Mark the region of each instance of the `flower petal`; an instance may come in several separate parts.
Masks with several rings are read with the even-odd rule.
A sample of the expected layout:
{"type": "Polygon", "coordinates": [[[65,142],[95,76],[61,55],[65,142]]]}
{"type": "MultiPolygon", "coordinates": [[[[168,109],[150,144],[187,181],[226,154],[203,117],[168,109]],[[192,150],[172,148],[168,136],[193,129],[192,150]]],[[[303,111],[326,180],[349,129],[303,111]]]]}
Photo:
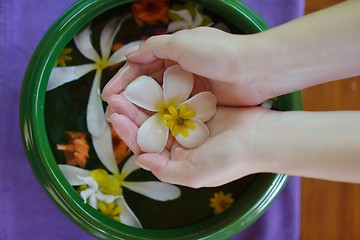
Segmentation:
{"type": "Polygon", "coordinates": [[[133,47],[138,46],[144,41],[138,40],[140,41],[134,41],[127,44],[121,47],[120,49],[113,53],[108,61],[109,66],[117,64],[122,62],[126,60],[125,53],[128,49],[132,48],[133,47]]]}
{"type": "Polygon", "coordinates": [[[105,129],[108,124],[105,117],[102,102],[100,95],[100,91],[101,75],[102,75],[101,71],[97,71],[91,88],[87,107],[87,113],[86,117],[87,125],[88,129],[92,136],[96,137],[100,137],[103,133],[105,129]]]}
{"type": "Polygon", "coordinates": [[[54,68],[53,69],[50,75],[47,87],[47,91],[54,89],[64,84],[78,79],[91,71],[96,69],[96,68],[95,64],[84,64],[84,65],[62,67],[58,67],[54,68]]]}
{"type": "Polygon", "coordinates": [[[88,188],[80,192],[80,194],[81,198],[85,201],[83,202],[86,203],[89,197],[90,199],[90,205],[94,207],[96,210],[96,203],[95,190],[90,188],[88,188]],[[94,203],[95,201],[95,205],[94,203]]]}
{"type": "Polygon", "coordinates": [[[97,182],[93,177],[89,176],[85,178],[83,178],[83,179],[86,185],[88,185],[89,188],[96,190],[100,187],[99,186],[97,182]]]}
{"type": "Polygon", "coordinates": [[[94,147],[95,150],[99,159],[103,164],[111,173],[115,174],[119,173],[119,172],[114,154],[112,144],[112,138],[110,129],[108,124],[106,120],[101,98],[100,93],[101,71],[97,71],[94,79],[93,84],[91,89],[87,107],[87,114],[86,119],[87,123],[87,127],[91,135],[94,147]]]}
{"type": "Polygon", "coordinates": [[[172,105],[176,107],[188,99],[192,91],[194,83],[194,79],[193,74],[182,69],[180,65],[175,65],[168,68],[164,73],[164,79],[163,84],[165,101],[168,106],[172,105]]]}
{"type": "Polygon", "coordinates": [[[102,201],[108,204],[121,197],[120,195],[117,196],[106,194],[103,193],[98,191],[96,195],[97,199],[100,201],[102,201]]]}
{"type": "Polygon", "coordinates": [[[127,188],[135,192],[143,195],[149,198],[159,201],[164,201],[173,200],[179,197],[180,197],[181,193],[180,189],[176,186],[166,183],[156,181],[138,182],[128,182],[124,181],[122,186],[127,188]]]}
{"type": "Polygon", "coordinates": [[[140,222],[136,216],[127,204],[125,200],[126,199],[119,199],[118,205],[119,204],[122,208],[122,210],[120,214],[120,222],[126,225],[139,228],[142,228],[142,226],[140,222]]]}
{"type": "Polygon", "coordinates": [[[178,11],[170,10],[173,14],[174,13],[180,15],[184,22],[188,24],[189,25],[191,24],[193,19],[192,20],[192,16],[189,10],[187,9],[183,9],[178,11]]]}
{"type": "Polygon", "coordinates": [[[182,21],[177,21],[169,23],[168,28],[167,26],[167,31],[168,33],[172,33],[177,31],[179,30],[188,29],[188,25],[189,26],[186,22],[182,21]]]}
{"type": "Polygon", "coordinates": [[[140,76],[133,81],[128,85],[124,91],[124,95],[129,101],[142,108],[155,112],[162,110],[161,108],[164,102],[163,97],[163,92],[161,86],[152,78],[148,76],[140,76]]]}
{"type": "Polygon", "coordinates": [[[191,25],[193,28],[201,26],[201,25],[203,21],[203,17],[199,11],[198,8],[199,8],[197,4],[195,7],[196,12],[195,13],[195,17],[192,22],[191,25]]]}
{"type": "Polygon", "coordinates": [[[145,121],[140,127],[138,131],[137,137],[137,141],[140,148],[145,152],[149,152],[160,153],[165,147],[167,142],[169,131],[167,127],[165,126],[164,121],[159,113],[152,116],[145,121]]]}
{"type": "Polygon", "coordinates": [[[134,155],[132,155],[125,163],[121,171],[121,173],[124,177],[125,178],[131,173],[136,170],[141,168],[135,163],[136,156],[134,155]]]}
{"type": "Polygon", "coordinates": [[[94,208],[97,209],[97,198],[95,194],[95,193],[91,195],[89,200],[89,204],[94,208]]]}
{"type": "Polygon", "coordinates": [[[194,130],[188,129],[189,133],[189,136],[185,137],[184,137],[180,134],[179,134],[175,137],[179,144],[186,148],[195,148],[199,146],[205,142],[209,137],[209,130],[207,126],[202,122],[198,119],[192,118],[192,120],[196,127],[194,130]]]}
{"type": "Polygon", "coordinates": [[[85,182],[84,178],[89,177],[91,171],[74,166],[68,165],[59,164],[58,166],[60,169],[62,173],[69,183],[73,186],[77,186],[85,184],[85,182]]]}
{"type": "Polygon", "coordinates": [[[98,138],[92,137],[93,145],[99,159],[102,163],[112,174],[116,174],[120,172],[119,171],[115,157],[113,151],[111,133],[110,128],[107,126],[104,133],[99,137],[98,138]]]}
{"type": "Polygon", "coordinates": [[[117,33],[121,27],[123,23],[128,17],[130,15],[128,15],[122,18],[118,17],[113,19],[106,24],[101,33],[100,38],[100,45],[102,57],[104,59],[109,59],[110,54],[111,52],[111,48],[115,37],[117,33]]]}
{"type": "Polygon", "coordinates": [[[271,109],[273,107],[273,103],[274,103],[272,99],[268,99],[270,100],[267,100],[260,105],[260,106],[264,108],[271,109]]]}
{"type": "Polygon", "coordinates": [[[200,92],[183,103],[187,104],[189,109],[191,109],[195,110],[195,118],[203,122],[205,122],[212,118],[216,112],[217,102],[217,101],[214,95],[210,92],[200,92]]]}
{"type": "Polygon", "coordinates": [[[83,29],[80,32],[74,36],[74,42],[77,48],[82,54],[86,58],[95,62],[101,59],[100,58],[100,57],[94,48],[91,41],[91,37],[92,31],[91,33],[90,25],[88,25],[83,29]]]}

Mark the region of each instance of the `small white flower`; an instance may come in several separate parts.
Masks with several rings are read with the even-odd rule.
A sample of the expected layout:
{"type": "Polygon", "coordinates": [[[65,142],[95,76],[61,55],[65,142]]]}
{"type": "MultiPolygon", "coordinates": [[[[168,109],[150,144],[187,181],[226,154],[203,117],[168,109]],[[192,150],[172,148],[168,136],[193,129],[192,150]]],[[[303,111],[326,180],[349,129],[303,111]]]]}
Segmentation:
{"type": "Polygon", "coordinates": [[[93,208],[97,209],[97,201],[102,201],[106,203],[110,203],[114,201],[116,199],[121,197],[120,195],[116,196],[107,194],[104,194],[99,188],[99,186],[95,179],[89,176],[90,177],[82,178],[84,185],[85,183],[88,187],[88,188],[80,192],[80,195],[83,199],[85,203],[88,202],[93,208]]]}
{"type": "Polygon", "coordinates": [[[147,76],[141,76],[130,83],[124,92],[124,96],[131,102],[140,107],[156,113],[149,118],[140,126],[137,137],[137,141],[141,149],[145,152],[161,152],[165,147],[168,138],[169,130],[178,142],[183,146],[187,148],[194,148],[199,146],[209,138],[209,131],[207,127],[204,123],[213,117],[216,111],[216,97],[210,92],[202,92],[197,94],[189,99],[194,83],[193,74],[184,70],[179,65],[175,65],[164,71],[163,89],[155,80],[147,76]]]}
{"type": "MultiPolygon", "coordinates": [[[[121,222],[127,225],[140,228],[142,227],[140,222],[132,211],[128,206],[124,197],[121,193],[122,189],[114,189],[119,190],[120,194],[107,194],[102,191],[97,181],[92,176],[92,171],[69,165],[58,164],[59,167],[64,176],[72,186],[78,186],[85,185],[89,187],[79,193],[86,203],[87,202],[97,210],[97,201],[102,201],[106,203],[109,203],[117,199],[119,204],[123,207],[119,217],[121,222]]],[[[165,201],[177,199],[181,194],[180,189],[176,186],[170,184],[157,181],[140,181],[134,182],[126,181],[127,176],[139,168],[135,162],[135,155],[128,159],[119,173],[118,168],[114,169],[108,169],[111,173],[110,178],[117,181],[117,183],[120,188],[124,187],[152,199],[159,201],[165,201]]],[[[103,164],[106,166],[111,166],[114,164],[103,164]]],[[[104,159],[101,161],[104,163],[104,159]]]]}
{"type": "MultiPolygon", "coordinates": [[[[179,15],[181,18],[181,20],[177,21],[170,22],[168,26],[167,31],[170,33],[175,32],[179,30],[196,28],[197,27],[201,26],[204,19],[202,15],[199,11],[198,9],[198,5],[196,5],[195,8],[195,14],[194,18],[189,10],[190,9],[183,9],[178,11],[172,10],[170,10],[171,13],[179,15]]],[[[210,26],[214,23],[210,23],[206,26],[210,26]]]]}

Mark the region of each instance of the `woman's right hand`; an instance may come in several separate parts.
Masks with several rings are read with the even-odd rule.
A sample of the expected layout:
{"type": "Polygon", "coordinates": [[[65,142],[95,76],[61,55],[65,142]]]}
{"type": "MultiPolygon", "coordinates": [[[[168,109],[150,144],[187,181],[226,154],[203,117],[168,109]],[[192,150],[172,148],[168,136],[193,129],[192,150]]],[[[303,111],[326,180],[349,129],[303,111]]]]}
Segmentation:
{"type": "Polygon", "coordinates": [[[262,71],[268,71],[270,68],[262,67],[257,68],[258,64],[261,66],[260,60],[265,57],[257,57],[256,54],[266,54],[267,51],[252,51],[251,47],[253,39],[252,35],[236,35],[227,33],[220,30],[208,27],[194,28],[196,29],[182,31],[169,35],[154,36],[145,41],[138,49],[134,50],[127,54],[128,61],[110,81],[105,87],[103,91],[103,97],[105,101],[112,95],[122,92],[130,82],[140,75],[149,75],[156,79],[161,83],[164,71],[171,65],[178,64],[185,70],[195,74],[195,92],[204,91],[210,91],[217,97],[218,105],[227,106],[250,106],[259,104],[272,97],[270,94],[260,92],[259,88],[265,84],[260,84],[271,74],[266,74],[262,71]]]}

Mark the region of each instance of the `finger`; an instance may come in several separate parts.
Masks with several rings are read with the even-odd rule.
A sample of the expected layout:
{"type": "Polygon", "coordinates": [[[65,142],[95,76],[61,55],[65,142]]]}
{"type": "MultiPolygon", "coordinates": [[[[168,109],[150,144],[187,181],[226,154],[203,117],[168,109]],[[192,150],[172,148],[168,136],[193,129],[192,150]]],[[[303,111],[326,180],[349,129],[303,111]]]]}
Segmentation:
{"type": "Polygon", "coordinates": [[[147,39],[146,41],[141,44],[137,51],[131,52],[132,53],[126,55],[127,59],[132,62],[136,63],[140,63],[143,64],[152,62],[160,58],[165,60],[163,49],[168,43],[170,38],[170,35],[162,35],[160,36],[153,36],[147,39]]]}
{"type": "Polygon", "coordinates": [[[111,116],[114,112],[108,105],[105,112],[105,115],[106,121],[110,122],[110,118],[111,116]]]}
{"type": "Polygon", "coordinates": [[[138,156],[137,160],[141,166],[150,170],[159,180],[173,184],[181,185],[195,188],[204,187],[206,183],[203,178],[199,168],[197,166],[193,165],[191,161],[186,160],[180,161],[174,161],[169,159],[169,157],[154,153],[145,153],[138,156]]]}
{"type": "Polygon", "coordinates": [[[122,67],[104,87],[102,92],[102,96],[103,100],[108,101],[111,95],[118,94],[124,90],[128,84],[136,78],[142,75],[147,75],[151,76],[151,74],[156,72],[160,69],[162,69],[164,65],[162,60],[158,60],[145,65],[141,65],[128,62],[122,67]]]}
{"type": "Polygon", "coordinates": [[[128,118],[126,116],[115,113],[114,112],[109,119],[110,123],[111,123],[113,128],[118,135],[134,153],[136,155],[138,155],[142,153],[142,152],[137,142],[137,137],[138,127],[128,118]]]}
{"type": "Polygon", "coordinates": [[[129,101],[121,94],[117,95],[112,95],[108,100],[108,107],[106,115],[109,119],[112,113],[117,113],[125,116],[128,118],[133,122],[134,122],[137,127],[141,126],[145,121],[145,120],[149,118],[149,115],[139,109],[129,101]]]}
{"type": "Polygon", "coordinates": [[[143,63],[141,64],[149,63],[158,59],[168,59],[177,62],[181,56],[183,51],[183,48],[181,43],[184,35],[189,31],[187,30],[183,30],[176,33],[169,35],[153,36],[149,38],[144,42],[143,42],[138,50],[131,53],[127,55],[127,59],[132,62],[137,63],[143,63]]]}

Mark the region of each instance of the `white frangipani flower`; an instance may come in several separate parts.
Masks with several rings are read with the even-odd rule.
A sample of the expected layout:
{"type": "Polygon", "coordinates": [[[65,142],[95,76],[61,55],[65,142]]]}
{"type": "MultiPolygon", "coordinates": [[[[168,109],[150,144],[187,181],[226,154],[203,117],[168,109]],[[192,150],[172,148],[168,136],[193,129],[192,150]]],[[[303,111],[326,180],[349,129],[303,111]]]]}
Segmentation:
{"type": "Polygon", "coordinates": [[[74,37],[74,42],[77,48],[83,56],[94,62],[92,63],[75,66],[57,67],[52,69],[47,88],[48,91],[56,88],[66,83],[77,80],[86,74],[92,71],[96,71],[92,86],[90,92],[87,108],[87,115],[86,117],[87,127],[91,135],[94,147],[99,159],[105,159],[109,158],[112,160],[106,161],[102,161],[107,168],[117,169],[116,161],[113,153],[112,144],[111,131],[107,122],[105,116],[100,93],[101,92],[100,88],[102,72],[106,68],[122,62],[126,60],[125,53],[126,50],[134,46],[140,45],[142,41],[136,41],[126,44],[111,55],[111,49],[116,35],[124,22],[131,15],[128,15],[122,18],[115,18],[106,24],[100,35],[100,46],[101,54],[98,54],[92,43],[92,32],[89,24],[74,37]]]}
{"type": "MultiPolygon", "coordinates": [[[[80,192],[80,196],[93,207],[97,209],[97,201],[101,201],[108,203],[117,200],[117,204],[121,206],[122,210],[119,217],[121,222],[127,225],[141,228],[141,224],[126,202],[125,198],[122,194],[122,188],[124,187],[152,199],[160,201],[166,201],[178,198],[181,194],[180,189],[173,185],[157,181],[140,181],[134,182],[126,181],[127,176],[128,176],[140,167],[135,162],[135,157],[134,155],[127,160],[120,172],[117,167],[114,169],[108,169],[111,174],[108,174],[104,169],[97,169],[92,171],[69,165],[65,165],[59,164],[58,166],[65,177],[72,186],[78,186],[85,185],[88,187],[80,192]]],[[[104,164],[106,166],[113,166],[113,164],[104,164]]],[[[101,161],[104,163],[104,159],[101,161]]]]}
{"type": "MultiPolygon", "coordinates": [[[[190,9],[183,9],[178,11],[172,10],[169,11],[180,16],[182,20],[170,22],[168,26],[167,31],[170,33],[175,32],[179,30],[196,28],[197,27],[201,26],[204,19],[202,15],[199,11],[198,9],[198,5],[196,5],[195,8],[195,14],[194,18],[189,10],[190,9]]],[[[214,23],[210,23],[206,26],[210,26],[214,23]]]]}
{"type": "Polygon", "coordinates": [[[101,54],[99,55],[93,46],[91,37],[92,32],[89,24],[77,34],[74,37],[74,41],[75,45],[82,55],[93,62],[92,63],[73,66],[57,67],[53,68],[49,80],[47,88],[48,91],[56,88],[66,83],[77,80],[86,74],[92,71],[96,71],[95,79],[101,78],[102,71],[106,68],[122,62],[126,60],[126,58],[124,54],[126,50],[134,46],[140,45],[142,41],[135,41],[124,45],[110,56],[114,40],[123,23],[130,15],[122,18],[115,18],[106,25],[101,33],[100,40],[100,46],[101,54]]]}
{"type": "Polygon", "coordinates": [[[209,131],[205,122],[212,118],[216,111],[216,97],[210,92],[201,92],[188,99],[192,91],[194,83],[193,74],[184,70],[178,65],[170,66],[164,73],[163,82],[163,89],[153,78],[146,76],[140,76],[128,85],[124,92],[124,96],[131,102],[140,107],[156,113],[146,120],[139,128],[137,137],[137,141],[141,149],[145,152],[161,152],[165,147],[168,138],[169,130],[178,142],[183,146],[187,148],[194,148],[199,146],[209,138],[209,131]]]}
{"type": "MultiPolygon", "coordinates": [[[[128,15],[122,18],[115,18],[106,24],[100,35],[100,46],[101,54],[98,54],[92,43],[92,32],[89,24],[74,37],[74,42],[77,48],[83,56],[94,62],[92,63],[75,66],[57,67],[52,70],[47,88],[48,91],[58,87],[64,84],[78,79],[84,75],[92,71],[96,71],[92,86],[90,92],[87,108],[87,115],[86,117],[87,127],[91,135],[94,147],[97,154],[100,159],[109,157],[114,158],[113,160],[105,163],[108,164],[116,164],[116,162],[112,152],[113,152],[111,140],[111,131],[105,118],[101,97],[101,90],[100,88],[102,72],[106,68],[122,62],[126,60],[125,54],[126,50],[134,46],[140,45],[142,41],[137,41],[131,42],[123,46],[111,55],[111,49],[116,35],[124,22],[131,15],[128,15]]],[[[105,166],[107,167],[114,168],[111,166],[105,166]]]]}
{"type": "Polygon", "coordinates": [[[101,162],[110,173],[103,169],[88,170],[68,165],[59,165],[59,167],[65,177],[72,186],[81,186],[85,184],[86,188],[80,192],[80,196],[88,203],[95,208],[98,208],[98,201],[109,203],[116,201],[117,205],[122,207],[120,214],[120,221],[125,224],[136,227],[141,227],[141,224],[133,212],[128,206],[122,194],[122,188],[124,187],[155,200],[162,201],[172,200],[180,197],[180,189],[175,186],[157,181],[137,182],[129,182],[125,180],[129,174],[139,168],[134,161],[134,156],[128,159],[120,172],[113,152],[111,132],[105,117],[104,111],[100,94],[100,87],[102,71],[106,68],[126,60],[125,55],[125,51],[131,47],[139,45],[142,41],[136,41],[125,45],[111,55],[111,48],[116,35],[125,20],[128,16],[121,18],[116,18],[109,22],[104,28],[100,37],[100,44],[101,54],[99,55],[92,44],[90,26],[87,26],[74,37],[74,41],[76,46],[83,56],[95,63],[88,64],[54,68],[50,77],[47,90],[51,90],[64,84],[78,79],[91,71],[96,71],[91,89],[87,107],[87,127],[91,135],[93,144],[98,157],[101,162]]]}

